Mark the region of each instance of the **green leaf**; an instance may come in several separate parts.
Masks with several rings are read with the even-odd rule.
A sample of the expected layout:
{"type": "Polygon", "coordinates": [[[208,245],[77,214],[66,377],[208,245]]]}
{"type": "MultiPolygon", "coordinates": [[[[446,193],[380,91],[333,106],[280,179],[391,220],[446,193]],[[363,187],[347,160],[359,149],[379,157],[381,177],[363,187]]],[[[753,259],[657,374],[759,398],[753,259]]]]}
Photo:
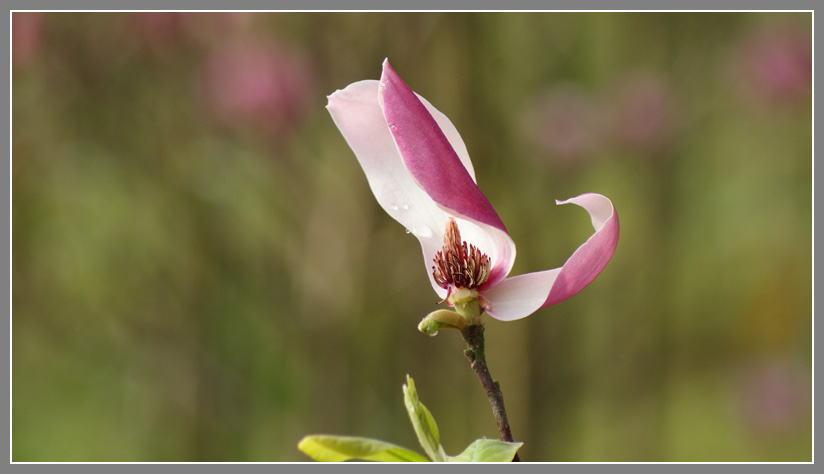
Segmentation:
{"type": "Polygon", "coordinates": [[[460,454],[456,456],[447,456],[447,462],[511,462],[518,450],[524,444],[520,442],[507,442],[499,440],[481,438],[475,441],[471,444],[460,454]]]}
{"type": "Polygon", "coordinates": [[[446,456],[440,444],[437,424],[428,409],[419,401],[413,379],[407,375],[407,384],[403,385],[404,393],[404,401],[414,429],[421,445],[432,461],[439,462],[443,462],[446,456]]]}
{"type": "Polygon", "coordinates": [[[298,448],[307,455],[317,461],[324,462],[341,462],[354,459],[370,461],[387,462],[428,462],[427,458],[415,452],[393,444],[373,439],[358,437],[326,435],[311,435],[303,438],[298,444],[298,448]]]}

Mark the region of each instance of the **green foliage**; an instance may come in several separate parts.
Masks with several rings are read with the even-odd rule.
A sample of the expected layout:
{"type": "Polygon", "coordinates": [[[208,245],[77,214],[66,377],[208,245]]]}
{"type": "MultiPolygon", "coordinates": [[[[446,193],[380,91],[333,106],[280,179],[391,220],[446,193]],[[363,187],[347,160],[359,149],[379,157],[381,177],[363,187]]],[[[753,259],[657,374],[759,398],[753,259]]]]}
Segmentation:
{"type": "Polygon", "coordinates": [[[301,451],[317,461],[324,462],[341,462],[351,460],[360,460],[384,462],[425,462],[429,460],[417,453],[396,445],[368,438],[326,435],[311,435],[302,439],[298,446],[301,451]]]}
{"type": "Polygon", "coordinates": [[[478,439],[471,444],[460,454],[456,456],[447,456],[447,462],[511,462],[518,450],[524,444],[519,442],[508,442],[500,440],[486,439],[478,439]]]}
{"type": "Polygon", "coordinates": [[[437,424],[428,409],[419,401],[413,379],[407,375],[407,384],[403,385],[404,397],[404,402],[414,429],[421,445],[424,449],[429,457],[434,461],[442,461],[446,458],[441,446],[437,424]]]}
{"type": "MultiPolygon", "coordinates": [[[[403,387],[404,401],[419,442],[431,460],[435,462],[511,462],[522,443],[511,443],[498,440],[478,439],[471,444],[458,456],[447,456],[440,442],[437,424],[429,411],[419,400],[413,379],[407,375],[407,382],[403,387]]],[[[386,462],[426,462],[427,459],[415,452],[393,444],[373,439],[358,437],[326,435],[311,435],[303,438],[297,446],[300,450],[318,462],[341,462],[351,460],[360,460],[386,462]]]]}

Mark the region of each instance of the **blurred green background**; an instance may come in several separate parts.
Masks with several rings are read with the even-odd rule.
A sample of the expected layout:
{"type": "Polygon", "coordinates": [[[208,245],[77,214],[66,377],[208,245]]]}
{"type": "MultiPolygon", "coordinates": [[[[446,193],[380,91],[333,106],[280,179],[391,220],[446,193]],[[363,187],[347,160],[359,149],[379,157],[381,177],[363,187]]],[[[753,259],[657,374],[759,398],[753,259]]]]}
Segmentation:
{"type": "Polygon", "coordinates": [[[306,433],[362,435],[418,447],[401,400],[405,373],[416,379],[420,396],[439,423],[447,452],[455,455],[476,437],[498,437],[487,401],[462,352],[463,343],[455,332],[429,338],[415,330],[420,318],[437,307],[417,240],[379,209],[353,154],[325,111],[326,95],[359,79],[377,79],[385,56],[409,85],[452,119],[468,146],[480,184],[519,245],[513,274],[558,267],[592,232],[586,213],[572,206],[555,207],[554,201],[593,191],[612,198],[623,227],[616,254],[603,273],[578,296],[513,323],[487,320],[487,351],[491,372],[501,383],[514,433],[525,461],[811,461],[812,182],[811,133],[811,13],[234,13],[14,13],[12,81],[12,461],[309,461],[295,446],[306,433]]]}

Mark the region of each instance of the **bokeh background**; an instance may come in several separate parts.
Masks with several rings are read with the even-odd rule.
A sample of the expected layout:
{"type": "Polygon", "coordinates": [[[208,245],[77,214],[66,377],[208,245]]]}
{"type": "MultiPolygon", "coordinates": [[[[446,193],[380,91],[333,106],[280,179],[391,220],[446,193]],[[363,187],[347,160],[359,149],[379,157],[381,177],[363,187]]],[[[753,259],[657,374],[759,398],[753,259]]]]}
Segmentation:
{"type": "Polygon", "coordinates": [[[438,420],[447,453],[456,454],[478,436],[498,437],[488,403],[464,356],[461,338],[448,330],[431,339],[415,330],[420,318],[437,307],[416,239],[380,210],[353,155],[325,110],[326,95],[357,80],[379,78],[381,61],[388,56],[401,77],[454,121],[472,155],[479,182],[519,245],[513,274],[558,267],[592,232],[586,213],[573,206],[555,207],[554,200],[596,191],[614,200],[623,230],[612,262],[592,285],[574,298],[514,323],[487,320],[487,350],[491,372],[502,384],[515,438],[525,442],[521,455],[526,461],[811,461],[811,300],[812,296],[811,13],[14,13],[12,17],[12,460],[17,461],[309,461],[295,446],[306,433],[329,433],[375,437],[417,449],[401,397],[406,373],[416,380],[421,398],[438,420]]]}

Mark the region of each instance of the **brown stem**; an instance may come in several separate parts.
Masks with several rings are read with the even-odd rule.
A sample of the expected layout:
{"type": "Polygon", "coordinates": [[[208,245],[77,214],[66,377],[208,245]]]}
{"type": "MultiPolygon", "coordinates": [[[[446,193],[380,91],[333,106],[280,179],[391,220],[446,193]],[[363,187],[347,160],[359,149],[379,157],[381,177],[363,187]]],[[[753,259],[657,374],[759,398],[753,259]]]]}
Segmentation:
{"type": "MultiPolygon", "coordinates": [[[[467,326],[460,331],[468,347],[465,353],[483,388],[489,400],[502,441],[513,442],[510,425],[505,410],[503,396],[498,383],[493,380],[486,363],[484,349],[484,327],[482,323],[475,323],[467,326]]],[[[516,452],[513,462],[519,462],[520,458],[516,452]]]]}

